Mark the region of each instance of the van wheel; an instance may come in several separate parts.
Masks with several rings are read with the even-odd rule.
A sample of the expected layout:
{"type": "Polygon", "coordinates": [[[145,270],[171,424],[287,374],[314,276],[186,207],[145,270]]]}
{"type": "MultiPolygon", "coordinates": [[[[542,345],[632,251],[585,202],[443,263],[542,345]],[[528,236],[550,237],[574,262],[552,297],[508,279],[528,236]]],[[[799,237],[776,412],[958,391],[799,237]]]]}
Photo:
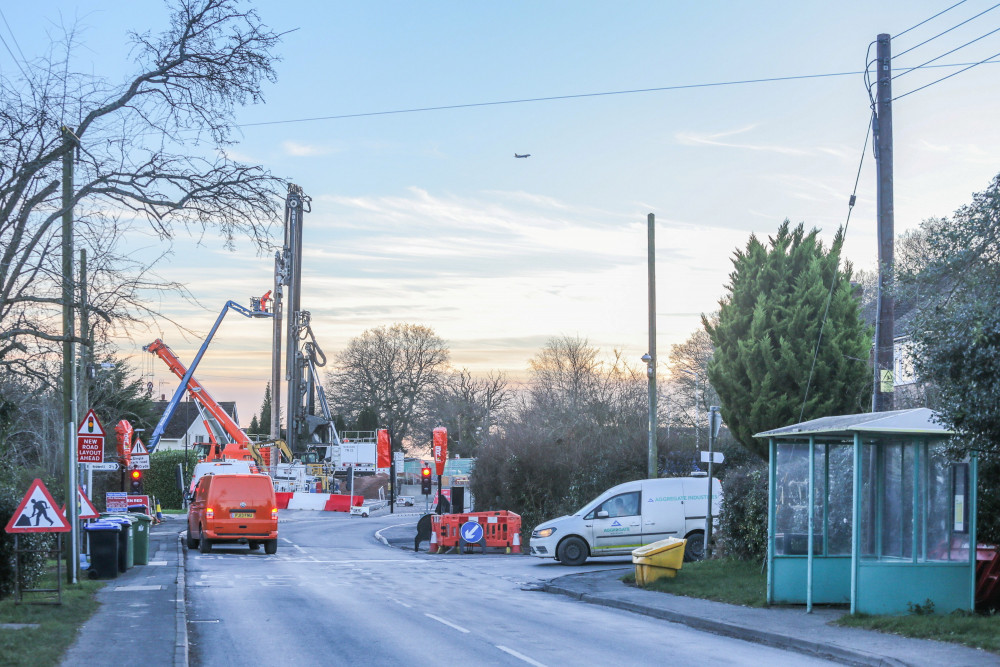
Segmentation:
{"type": "Polygon", "coordinates": [[[187,534],[185,542],[188,549],[194,549],[198,548],[199,544],[199,540],[192,538],[193,532],[189,527],[187,534]]]}
{"type": "Polygon", "coordinates": [[[278,544],[276,539],[272,540],[265,541],[265,554],[272,555],[276,553],[278,544]]]}
{"type": "Polygon", "coordinates": [[[585,542],[578,537],[572,536],[565,539],[559,546],[557,550],[557,558],[562,564],[572,566],[582,565],[587,559],[589,555],[589,550],[585,542]]]}
{"type": "Polygon", "coordinates": [[[699,530],[690,533],[684,538],[688,541],[685,546],[684,561],[689,562],[699,561],[703,560],[705,556],[704,543],[704,532],[699,530]]]}
{"type": "Polygon", "coordinates": [[[202,531],[202,536],[199,541],[199,549],[201,554],[207,554],[211,552],[212,548],[211,543],[211,539],[205,538],[202,531]]]}

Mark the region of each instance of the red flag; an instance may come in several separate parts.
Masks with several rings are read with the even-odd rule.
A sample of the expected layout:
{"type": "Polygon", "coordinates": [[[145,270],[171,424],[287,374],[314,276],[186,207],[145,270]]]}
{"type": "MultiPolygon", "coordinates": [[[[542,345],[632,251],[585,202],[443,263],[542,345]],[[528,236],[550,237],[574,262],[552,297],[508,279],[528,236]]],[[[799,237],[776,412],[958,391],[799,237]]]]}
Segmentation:
{"type": "Polygon", "coordinates": [[[445,463],[447,459],[447,429],[444,427],[437,427],[433,429],[433,453],[438,476],[442,476],[445,467],[445,463]]]}
{"type": "Polygon", "coordinates": [[[377,429],[377,468],[389,468],[391,465],[391,447],[389,435],[387,429],[377,429]]]}

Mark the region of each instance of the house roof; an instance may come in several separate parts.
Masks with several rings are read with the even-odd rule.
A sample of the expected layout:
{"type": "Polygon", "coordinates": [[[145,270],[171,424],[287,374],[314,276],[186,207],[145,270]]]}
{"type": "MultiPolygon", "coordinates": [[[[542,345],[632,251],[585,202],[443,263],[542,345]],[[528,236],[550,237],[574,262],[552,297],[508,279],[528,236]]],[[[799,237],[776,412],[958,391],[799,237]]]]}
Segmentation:
{"type": "MultiPolygon", "coordinates": [[[[161,438],[172,440],[181,440],[194,423],[201,417],[197,405],[191,401],[180,401],[173,415],[165,428],[161,438]]],[[[220,401],[219,404],[225,412],[238,421],[235,401],[220,401]]],[[[153,401],[154,415],[158,422],[170,401],[153,401]]]]}
{"type": "Polygon", "coordinates": [[[949,436],[953,433],[937,421],[937,414],[927,408],[916,408],[904,410],[825,417],[755,434],[759,438],[793,438],[802,436],[851,437],[856,433],[880,434],[923,435],[949,436]]]}

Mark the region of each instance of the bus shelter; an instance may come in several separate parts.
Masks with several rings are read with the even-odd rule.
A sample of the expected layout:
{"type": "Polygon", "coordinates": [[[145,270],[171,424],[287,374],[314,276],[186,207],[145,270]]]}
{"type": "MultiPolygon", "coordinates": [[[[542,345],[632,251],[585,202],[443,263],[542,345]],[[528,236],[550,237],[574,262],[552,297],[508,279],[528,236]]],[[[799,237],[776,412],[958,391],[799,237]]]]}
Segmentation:
{"type": "Polygon", "coordinates": [[[976,531],[976,454],[959,463],[947,458],[944,445],[953,434],[935,421],[932,410],[919,409],[826,417],[756,434],[769,440],[769,496],[767,578],[767,602],[807,605],[849,603],[852,613],[901,614],[916,609],[942,613],[974,609],[976,552],[974,548],[976,531]]]}

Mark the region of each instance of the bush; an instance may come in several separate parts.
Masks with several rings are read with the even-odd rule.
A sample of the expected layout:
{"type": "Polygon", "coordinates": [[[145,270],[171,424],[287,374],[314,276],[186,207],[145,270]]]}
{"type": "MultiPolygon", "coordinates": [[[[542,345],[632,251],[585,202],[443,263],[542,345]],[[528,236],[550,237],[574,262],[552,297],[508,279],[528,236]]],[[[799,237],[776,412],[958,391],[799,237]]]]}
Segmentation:
{"type": "MultiPolygon", "coordinates": [[[[157,497],[163,509],[181,509],[183,505],[183,495],[177,486],[177,465],[185,462],[185,452],[181,450],[156,451],[150,455],[150,468],[144,476],[143,484],[145,494],[157,497]]],[[[190,449],[187,454],[185,485],[189,483],[194,466],[198,461],[198,454],[190,449]]]]}
{"type": "Polygon", "coordinates": [[[735,559],[762,561],[767,553],[768,495],[768,470],[766,464],[751,461],[730,469],[724,479],[724,496],[720,517],[720,530],[717,536],[722,553],[735,559]]]}
{"type": "MultiPolygon", "coordinates": [[[[0,600],[13,593],[15,586],[15,535],[0,531],[0,600]]],[[[0,470],[0,525],[5,526],[13,515],[29,486],[19,489],[14,475],[9,470],[0,470]]],[[[26,553],[21,556],[20,564],[21,586],[25,588],[32,588],[43,573],[45,562],[45,555],[40,553],[26,553]]],[[[20,534],[18,541],[21,549],[37,549],[48,548],[52,545],[54,538],[49,532],[41,534],[20,534]]]]}

